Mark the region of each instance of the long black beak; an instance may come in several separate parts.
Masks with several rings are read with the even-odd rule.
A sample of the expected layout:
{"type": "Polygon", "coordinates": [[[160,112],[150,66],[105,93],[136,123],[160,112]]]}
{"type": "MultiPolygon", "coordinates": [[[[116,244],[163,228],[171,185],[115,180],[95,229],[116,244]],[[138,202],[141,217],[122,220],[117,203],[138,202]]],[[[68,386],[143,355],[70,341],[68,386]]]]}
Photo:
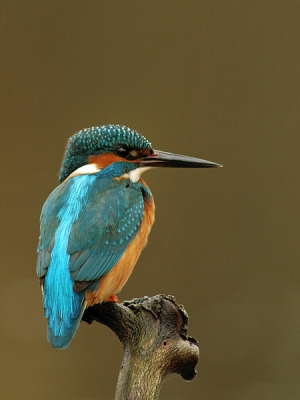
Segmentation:
{"type": "Polygon", "coordinates": [[[222,167],[222,165],[209,161],[197,158],[165,152],[156,150],[154,150],[154,154],[140,159],[138,161],[139,164],[144,167],[160,167],[183,168],[205,168],[218,167],[222,167]]]}

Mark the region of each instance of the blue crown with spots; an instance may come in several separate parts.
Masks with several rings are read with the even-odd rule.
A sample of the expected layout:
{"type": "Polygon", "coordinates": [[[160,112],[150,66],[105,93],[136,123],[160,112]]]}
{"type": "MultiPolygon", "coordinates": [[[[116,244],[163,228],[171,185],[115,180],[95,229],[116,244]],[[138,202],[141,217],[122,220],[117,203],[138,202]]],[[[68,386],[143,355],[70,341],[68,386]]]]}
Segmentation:
{"type": "Polygon", "coordinates": [[[116,148],[124,146],[134,149],[151,149],[151,143],[146,138],[135,131],[125,126],[117,125],[104,125],[99,127],[93,127],[84,129],[78,132],[69,138],[64,155],[59,174],[59,183],[63,182],[68,176],[78,168],[88,163],[88,156],[103,153],[113,152],[116,148]]]}

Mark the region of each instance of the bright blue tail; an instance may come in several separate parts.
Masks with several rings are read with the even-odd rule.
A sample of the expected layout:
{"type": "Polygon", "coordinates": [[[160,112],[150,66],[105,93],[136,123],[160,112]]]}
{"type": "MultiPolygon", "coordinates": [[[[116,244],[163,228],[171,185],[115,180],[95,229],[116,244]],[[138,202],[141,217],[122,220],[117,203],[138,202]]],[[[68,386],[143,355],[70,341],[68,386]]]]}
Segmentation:
{"type": "Polygon", "coordinates": [[[48,332],[47,336],[48,340],[53,347],[63,349],[68,347],[78,328],[84,311],[86,302],[84,297],[85,291],[75,293],[73,289],[73,281],[70,276],[68,268],[69,255],[60,250],[59,246],[54,246],[51,261],[44,279],[43,289],[45,317],[48,319],[48,332]]]}
{"type": "Polygon", "coordinates": [[[63,321],[62,319],[58,318],[54,319],[54,321],[52,317],[48,318],[47,339],[53,348],[57,348],[64,349],[68,347],[71,341],[75,335],[80,323],[83,313],[85,309],[85,301],[82,297],[82,299],[78,299],[81,304],[78,315],[75,319],[70,317],[67,321],[63,321]],[[51,320],[54,322],[51,324],[51,320]]]}

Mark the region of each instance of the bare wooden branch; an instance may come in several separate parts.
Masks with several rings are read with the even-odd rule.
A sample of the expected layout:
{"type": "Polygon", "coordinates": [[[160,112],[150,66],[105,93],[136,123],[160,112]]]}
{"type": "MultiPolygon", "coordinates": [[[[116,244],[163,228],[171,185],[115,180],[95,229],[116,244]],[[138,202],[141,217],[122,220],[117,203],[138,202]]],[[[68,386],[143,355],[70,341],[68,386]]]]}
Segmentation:
{"type": "Polygon", "coordinates": [[[177,373],[185,380],[192,380],[197,374],[195,369],[199,356],[199,349],[197,341],[187,335],[188,316],[182,305],[177,305],[173,296],[158,295],[150,298],[144,297],[121,303],[115,303],[109,302],[87,308],[82,319],[90,324],[94,320],[107,326],[114,331],[124,346],[124,354],[117,385],[115,400],[141,399],[154,400],[158,398],[163,380],[168,374],[177,373]]]}

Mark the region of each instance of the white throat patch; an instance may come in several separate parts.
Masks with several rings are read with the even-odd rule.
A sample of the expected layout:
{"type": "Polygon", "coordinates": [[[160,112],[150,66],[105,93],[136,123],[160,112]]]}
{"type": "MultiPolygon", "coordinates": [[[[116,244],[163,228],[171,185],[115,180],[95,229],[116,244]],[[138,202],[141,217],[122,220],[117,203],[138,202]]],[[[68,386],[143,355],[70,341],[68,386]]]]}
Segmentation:
{"type": "Polygon", "coordinates": [[[124,174],[119,178],[122,179],[130,179],[133,183],[137,182],[140,178],[141,174],[146,171],[153,168],[154,167],[139,167],[124,174]]]}

